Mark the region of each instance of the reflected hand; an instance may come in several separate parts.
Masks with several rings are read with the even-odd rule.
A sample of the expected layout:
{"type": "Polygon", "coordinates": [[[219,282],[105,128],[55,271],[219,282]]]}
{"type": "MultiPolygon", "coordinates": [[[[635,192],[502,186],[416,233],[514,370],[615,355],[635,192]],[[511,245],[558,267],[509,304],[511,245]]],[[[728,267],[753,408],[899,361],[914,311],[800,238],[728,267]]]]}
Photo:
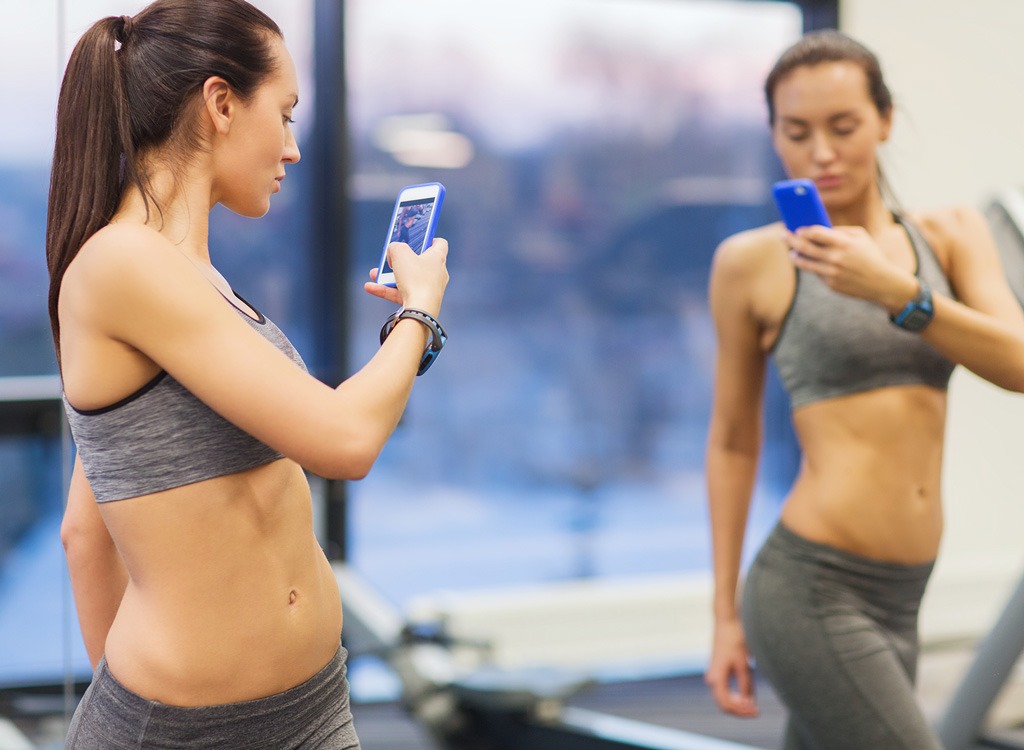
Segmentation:
{"type": "Polygon", "coordinates": [[[756,717],[759,713],[754,692],[753,671],[750,665],[750,658],[741,624],[736,619],[731,621],[716,623],[711,660],[705,675],[705,681],[716,703],[722,711],[740,717],[750,718],[756,717]]]}
{"type": "Polygon", "coordinates": [[[787,233],[785,239],[791,249],[791,256],[796,267],[815,274],[830,288],[839,293],[876,303],[892,311],[900,309],[916,292],[917,282],[912,273],[901,268],[892,261],[864,228],[857,226],[832,227],[814,226],[801,228],[795,233],[787,233]]]}

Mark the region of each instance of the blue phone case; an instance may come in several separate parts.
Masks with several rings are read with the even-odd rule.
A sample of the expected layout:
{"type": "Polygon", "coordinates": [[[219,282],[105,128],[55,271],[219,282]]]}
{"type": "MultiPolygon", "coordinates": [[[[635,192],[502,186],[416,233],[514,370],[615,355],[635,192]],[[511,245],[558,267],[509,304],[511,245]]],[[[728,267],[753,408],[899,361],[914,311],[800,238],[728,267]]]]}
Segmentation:
{"type": "MultiPolygon", "coordinates": [[[[400,190],[392,215],[392,224],[389,228],[378,267],[378,274],[390,270],[387,264],[387,248],[389,244],[397,239],[394,235],[395,229],[394,225],[402,200],[402,194],[411,189],[425,187],[437,187],[437,196],[433,203],[428,219],[422,244],[417,242],[418,247],[412,248],[417,252],[421,252],[431,245],[437,226],[441,208],[445,195],[445,188],[440,182],[433,182],[406,186],[400,190]]],[[[394,287],[395,283],[388,283],[385,285],[394,287]]]]}
{"type": "Polygon", "coordinates": [[[815,184],[810,179],[792,179],[775,183],[772,188],[773,198],[784,223],[789,231],[794,232],[801,227],[815,225],[832,226],[815,184]]]}

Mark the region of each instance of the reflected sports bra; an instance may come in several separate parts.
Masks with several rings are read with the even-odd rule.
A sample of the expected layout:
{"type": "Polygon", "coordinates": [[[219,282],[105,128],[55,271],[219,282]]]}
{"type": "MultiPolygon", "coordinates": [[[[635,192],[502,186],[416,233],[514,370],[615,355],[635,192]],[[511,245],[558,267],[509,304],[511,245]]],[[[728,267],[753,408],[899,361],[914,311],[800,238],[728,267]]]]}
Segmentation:
{"type": "MultiPolygon", "coordinates": [[[[945,390],[955,365],[917,335],[894,326],[884,309],[873,303],[841,294],[830,289],[813,273],[798,270],[794,296],[771,353],[794,409],[810,403],[883,387],[905,385],[925,385],[945,390]]],[[[904,217],[896,216],[897,220],[908,234],[916,259],[916,275],[928,283],[933,291],[952,297],[950,285],[932,249],[918,229],[904,217]]]]}
{"type": "MultiPolygon", "coordinates": [[[[92,410],[77,410],[64,398],[64,406],[86,477],[98,502],[114,501],[153,493],[257,467],[281,459],[282,455],[226,420],[203,403],[163,370],[155,378],[127,397],[109,406],[92,410]]],[[[256,320],[236,307],[237,311],[251,326],[305,370],[305,365],[295,349],[278,327],[261,314],[256,320]]]]}

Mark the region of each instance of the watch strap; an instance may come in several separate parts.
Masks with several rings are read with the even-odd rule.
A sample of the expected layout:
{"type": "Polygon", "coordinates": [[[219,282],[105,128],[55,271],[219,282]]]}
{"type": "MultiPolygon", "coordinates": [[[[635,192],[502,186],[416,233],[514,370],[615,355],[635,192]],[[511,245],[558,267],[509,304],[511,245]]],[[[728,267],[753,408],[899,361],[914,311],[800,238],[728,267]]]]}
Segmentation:
{"type": "Polygon", "coordinates": [[[399,321],[407,318],[415,320],[425,326],[430,333],[430,339],[427,343],[416,375],[422,375],[428,370],[447,341],[447,334],[437,319],[425,311],[415,308],[401,308],[389,316],[385,321],[380,332],[380,341],[382,345],[399,321]]]}

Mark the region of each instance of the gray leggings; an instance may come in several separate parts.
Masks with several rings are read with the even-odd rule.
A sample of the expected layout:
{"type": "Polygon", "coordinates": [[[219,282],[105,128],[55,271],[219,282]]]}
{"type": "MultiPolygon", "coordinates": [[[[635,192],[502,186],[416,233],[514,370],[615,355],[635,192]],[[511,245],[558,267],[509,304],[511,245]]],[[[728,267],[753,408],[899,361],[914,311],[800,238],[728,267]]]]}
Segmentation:
{"type": "Polygon", "coordinates": [[[908,565],[880,562],[806,540],[778,524],[765,542],[749,571],[743,593],[742,616],[749,647],[762,671],[790,712],[783,747],[788,750],[942,750],[937,738],[922,714],[914,690],[918,649],[917,621],[919,606],[934,563],[908,565]]]}
{"type": "Polygon", "coordinates": [[[335,656],[321,671],[300,685],[269,697],[237,703],[198,707],[175,707],[149,700],[128,690],[111,675],[102,658],[93,679],[71,720],[65,750],[244,750],[359,750],[359,742],[352,723],[345,660],[348,652],[340,647],[335,656]]]}

